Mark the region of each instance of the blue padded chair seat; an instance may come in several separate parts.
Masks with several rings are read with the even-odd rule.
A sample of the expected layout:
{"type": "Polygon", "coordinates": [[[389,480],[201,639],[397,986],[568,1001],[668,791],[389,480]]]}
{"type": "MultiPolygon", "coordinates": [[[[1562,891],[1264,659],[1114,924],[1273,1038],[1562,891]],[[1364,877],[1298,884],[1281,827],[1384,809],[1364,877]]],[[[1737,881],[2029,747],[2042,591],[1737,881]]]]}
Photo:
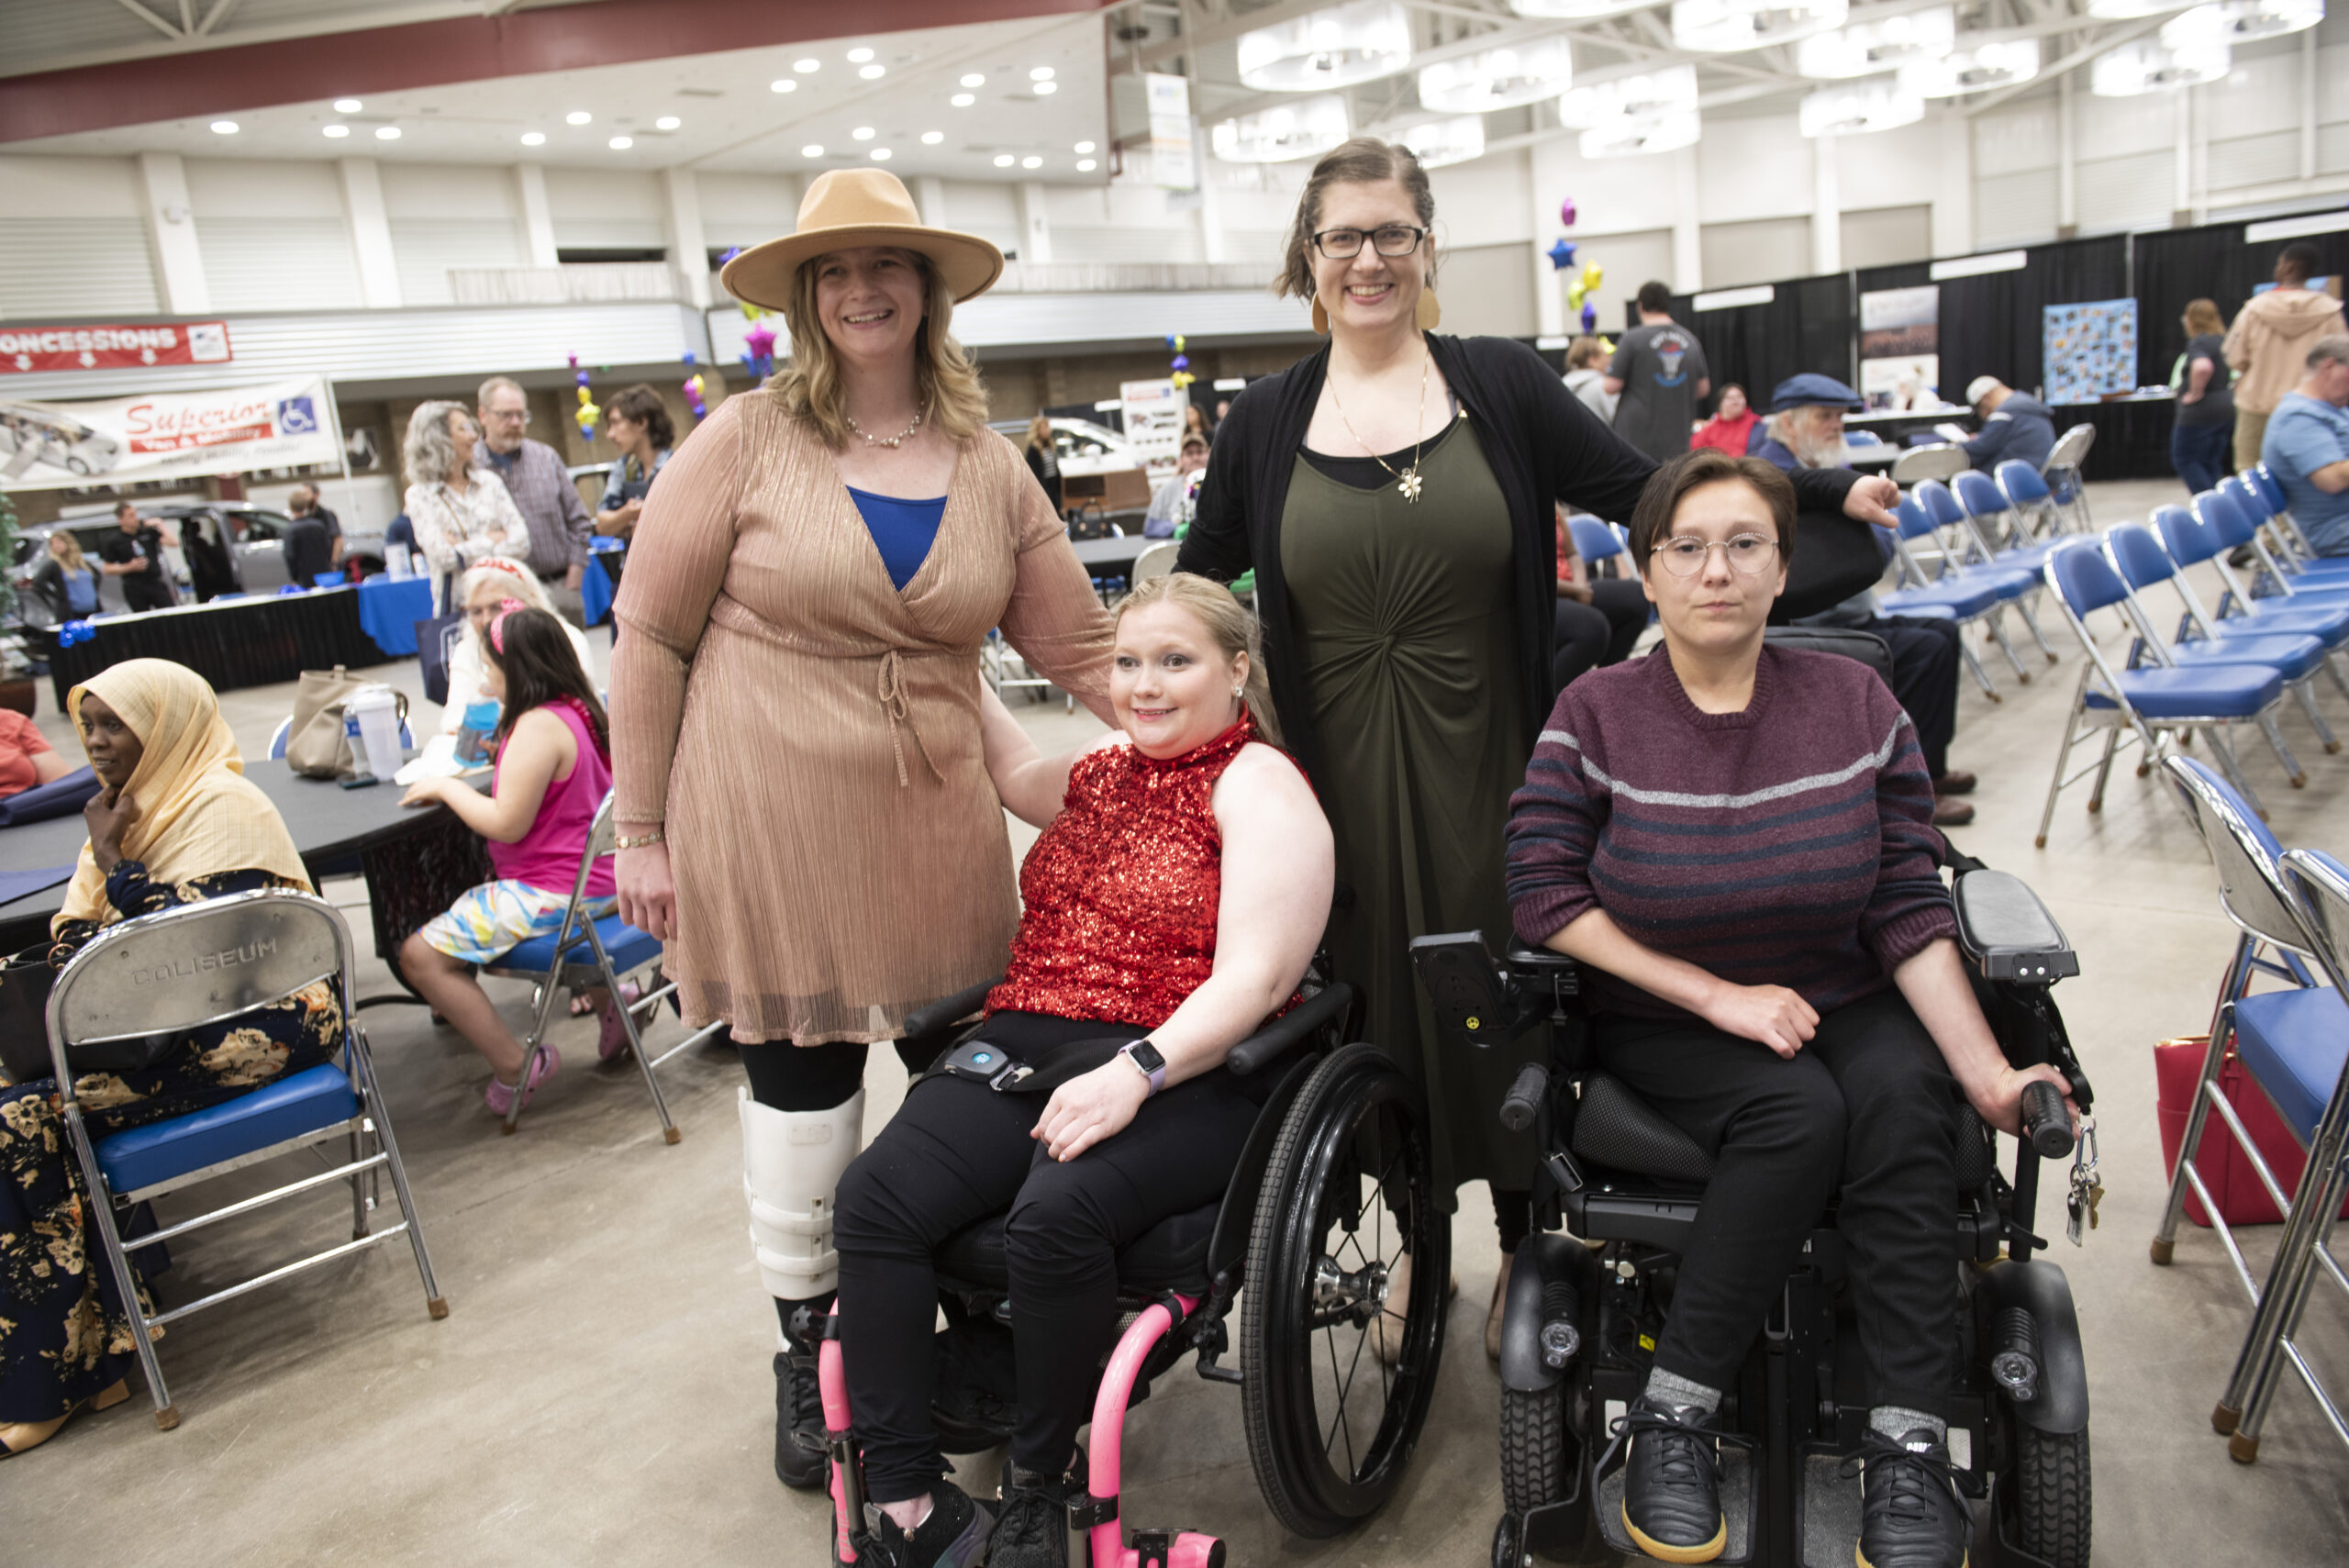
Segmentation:
{"type": "Polygon", "coordinates": [[[2182,665],[2243,664],[2266,665],[2277,669],[2287,681],[2299,681],[2321,668],[2327,654],[2322,643],[2311,636],[2280,635],[2241,636],[2214,639],[2199,639],[2174,645],[2170,652],[2182,665]]]}
{"type": "MultiPolygon", "coordinates": [[[[661,943],[626,922],[615,913],[596,921],[596,928],[617,973],[623,975],[655,961],[661,954],[661,943]]],[[[555,937],[551,933],[518,945],[487,966],[495,970],[547,973],[556,965],[555,937]]],[[[570,962],[582,966],[593,966],[593,951],[582,938],[575,938],[570,962]]]]}
{"type": "Polygon", "coordinates": [[[1878,595],[1884,613],[1890,615],[1916,614],[1927,606],[1942,606],[1957,618],[1971,618],[1997,607],[2006,596],[1998,585],[1985,579],[1967,577],[1954,583],[1937,584],[1925,588],[1887,593],[1878,595]]]}
{"type": "Polygon", "coordinates": [[[2349,601],[2307,604],[2310,595],[2303,595],[2290,600],[2259,600],[2254,613],[2228,617],[2215,623],[2214,629],[2222,636],[2292,634],[2316,637],[2329,647],[2338,647],[2349,639],[2349,601]]]}
{"type": "Polygon", "coordinates": [[[2039,588],[2042,584],[2036,567],[2012,562],[2008,556],[2000,556],[1993,565],[1967,567],[1960,577],[1959,582],[1998,586],[2002,598],[2012,598],[2039,588]]]}
{"type": "Polygon", "coordinates": [[[121,1131],[96,1141],[97,1162],[110,1187],[118,1194],[132,1191],[349,1120],[359,1112],[359,1102],[342,1068],[322,1063],[273,1082],[235,1099],[181,1117],[121,1131]]]}
{"type": "Polygon", "coordinates": [[[2326,986],[2256,994],[2238,1001],[2234,1012],[2238,1048],[2248,1069],[2305,1149],[2349,1057],[2349,1008],[2338,992],[2326,986]]]}
{"type": "MultiPolygon", "coordinates": [[[[2252,665],[2210,665],[2119,672],[2117,676],[2129,701],[2147,719],[2254,717],[2280,695],[2283,677],[2270,666],[2252,665]]],[[[2090,692],[2087,701],[2089,706],[2109,709],[2117,705],[2101,692],[2090,692]]]]}

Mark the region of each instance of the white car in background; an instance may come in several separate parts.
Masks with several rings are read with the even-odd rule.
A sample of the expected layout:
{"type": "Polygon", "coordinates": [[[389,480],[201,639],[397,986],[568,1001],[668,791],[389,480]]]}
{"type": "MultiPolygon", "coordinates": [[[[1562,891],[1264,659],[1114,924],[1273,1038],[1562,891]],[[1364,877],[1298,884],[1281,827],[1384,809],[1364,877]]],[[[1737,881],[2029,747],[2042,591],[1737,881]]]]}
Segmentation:
{"type": "MultiPolygon", "coordinates": [[[[1148,462],[1121,434],[1090,421],[1072,417],[1050,417],[1059,466],[1063,475],[1089,475],[1146,468],[1148,462]]],[[[990,426],[1024,451],[1030,421],[1015,419],[993,421],[990,426]]]]}

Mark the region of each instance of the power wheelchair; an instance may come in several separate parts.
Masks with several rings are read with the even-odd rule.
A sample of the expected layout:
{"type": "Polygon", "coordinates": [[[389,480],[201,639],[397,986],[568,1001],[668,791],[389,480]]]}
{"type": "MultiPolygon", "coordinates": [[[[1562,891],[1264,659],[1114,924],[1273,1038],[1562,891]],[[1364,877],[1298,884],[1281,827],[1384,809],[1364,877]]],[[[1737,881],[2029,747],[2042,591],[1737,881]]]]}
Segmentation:
{"type": "MultiPolygon", "coordinates": [[[[1700,1146],[1593,1062],[1574,960],[1515,944],[1497,962],[1475,931],[1415,940],[1412,960],[1445,1030],[1486,1047],[1549,1022],[1553,1061],[1524,1069],[1499,1110],[1504,1126],[1537,1134],[1537,1231],[1520,1245],[1504,1313],[1500,1446],[1504,1509],[1492,1541],[1493,1568],[1529,1568],[1533,1561],[1642,1560],[1621,1524],[1621,1469],[1598,1473],[1610,1424],[1642,1391],[1713,1161],[1700,1146]]],[[[1957,1382],[1949,1400],[1951,1453],[1964,1492],[1990,1501],[1991,1524],[1974,1558],[2020,1568],[2086,1568],[2090,1546],[2088,1400],[2080,1334],[2067,1282],[2032,1230],[2042,1162],[2073,1152],[2073,1133],[2059,1094],[2043,1084],[2024,1095],[2025,1130],[2011,1179],[1996,1169],[1996,1141],[1970,1107],[1961,1109],[1953,1241],[1957,1382]]],[[[1729,1537],[1718,1562],[1786,1568],[1850,1568],[1859,1528],[1859,1485],[1843,1462],[1860,1446],[1868,1416],[1843,1242],[1830,1208],[1809,1238],[1723,1407],[1722,1499],[1729,1537]]],[[[1985,1015],[2014,1065],[2050,1063],[2065,1075],[2084,1113],[2092,1097],[2048,989],[2078,968],[2059,927],[2021,881],[1953,855],[1957,925],[1985,1015]]]]}
{"type": "MultiPolygon", "coordinates": [[[[1118,1255],[1122,1329],[1104,1366],[1092,1413],[1086,1496],[1071,1510],[1091,1568],[1222,1568],[1224,1543],[1201,1531],[1124,1529],[1119,1505],[1123,1414],[1186,1354],[1202,1378],[1240,1386],[1251,1461],[1267,1507],[1288,1530],[1308,1538],[1335,1537],[1376,1512],[1402,1479],[1430,1408],[1441,1353],[1450,1267],[1448,1219],[1435,1194],[1423,1096],[1376,1046],[1356,1040],[1353,988],[1328,984],[1231,1051],[1230,1071],[1275,1080],[1221,1202],[1163,1220],[1118,1255]],[[1397,1261],[1413,1257],[1408,1300],[1392,1304],[1405,1323],[1398,1363],[1386,1366],[1371,1340],[1397,1261]],[[1249,1286],[1240,1316],[1240,1365],[1221,1364],[1232,1347],[1228,1323],[1241,1284],[1249,1286]]],[[[946,1326],[937,1336],[934,1419],[948,1453],[979,1453],[1008,1441],[1017,1418],[1004,1220],[999,1213],[950,1238],[935,1255],[946,1326]]],[[[846,1568],[868,1551],[870,1521],[835,1316],[814,1326],[829,1464],[831,1562],[846,1568]]],[[[919,1010],[905,1022],[906,1040],[944,1053],[981,1032],[962,1025],[981,1005],[992,981],[919,1010]]]]}

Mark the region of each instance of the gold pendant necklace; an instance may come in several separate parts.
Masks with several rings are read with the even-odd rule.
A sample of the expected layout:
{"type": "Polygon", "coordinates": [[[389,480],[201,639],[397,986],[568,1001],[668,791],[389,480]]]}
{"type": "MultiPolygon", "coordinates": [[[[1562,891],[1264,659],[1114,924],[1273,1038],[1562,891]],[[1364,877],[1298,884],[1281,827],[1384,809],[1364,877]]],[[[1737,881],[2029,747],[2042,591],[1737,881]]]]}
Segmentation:
{"type": "MultiPolygon", "coordinates": [[[[1333,406],[1349,434],[1380,467],[1395,478],[1399,491],[1408,503],[1417,503],[1425,483],[1419,467],[1425,439],[1415,442],[1413,460],[1409,465],[1398,472],[1356,433],[1344,413],[1333,375],[1324,379],[1329,388],[1333,406]]],[[[1418,412],[1419,420],[1415,428],[1424,428],[1424,407],[1431,354],[1427,354],[1423,347],[1422,374],[1418,412]]]]}

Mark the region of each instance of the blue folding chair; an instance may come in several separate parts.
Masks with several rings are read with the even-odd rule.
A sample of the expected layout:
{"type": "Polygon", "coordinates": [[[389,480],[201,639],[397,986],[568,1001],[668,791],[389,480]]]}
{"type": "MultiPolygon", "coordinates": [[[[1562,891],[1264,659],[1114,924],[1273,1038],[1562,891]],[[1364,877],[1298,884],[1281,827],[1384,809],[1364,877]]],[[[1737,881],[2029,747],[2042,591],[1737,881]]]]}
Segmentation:
{"type": "MultiPolygon", "coordinates": [[[[725,1030],[723,1019],[706,1026],[655,1058],[643,1046],[639,1019],[647,1018],[676,991],[674,981],[651,989],[630,1003],[622,993],[622,981],[660,962],[662,944],[613,913],[595,917],[587,890],[595,862],[614,853],[613,796],[607,794],[596,813],[562,926],[556,933],[525,941],[483,967],[486,974],[536,982],[534,1023],[525,1044],[520,1083],[530,1084],[543,1051],[558,997],[568,987],[603,986],[608,990],[611,1006],[619,1008],[630,1051],[639,1064],[669,1145],[680,1140],[655,1070],[683,1051],[725,1030]]],[[[526,1095],[516,1094],[501,1129],[507,1135],[516,1131],[526,1095]]]]}
{"type": "Polygon", "coordinates": [[[2092,530],[2084,472],[2086,457],[2094,445],[2097,431],[2094,426],[2084,421],[2069,428],[2055,439],[2046,462],[2038,473],[2054,498],[2054,515],[2059,526],[2071,532],[2085,533],[2092,530]]]}
{"type": "MultiPolygon", "coordinates": [[[[1912,496],[1902,498],[1896,509],[1895,559],[1904,581],[1913,580],[1920,585],[1879,593],[1876,601],[1885,615],[1948,619],[1982,627],[1997,643],[2022,683],[2031,678],[2006,638],[1999,617],[2004,606],[2017,600],[2033,580],[2028,573],[2009,573],[1987,567],[1962,573],[1946,550],[1940,557],[1941,578],[1929,578],[1909,547],[1910,540],[1940,537],[1924,507],[1912,496]]],[[[1963,636],[1958,642],[1961,658],[1989,700],[2002,701],[2002,695],[1963,636]]]]}
{"type": "Polygon", "coordinates": [[[2260,539],[2261,573],[2253,588],[2257,593],[2262,583],[2276,588],[2279,576],[2291,578],[2290,587],[2332,590],[2349,588],[2349,559],[2320,557],[2292,516],[2277,505],[2283,492],[2278,484],[2272,493],[2258,481],[2266,472],[2264,464],[2253,472],[2230,476],[2217,487],[2257,530],[2266,529],[2260,539]]]}
{"type": "Polygon", "coordinates": [[[2049,484],[2033,465],[2021,460],[2009,460],[1998,464],[1994,473],[1995,484],[2007,504],[2019,534],[2043,539],[2067,531],[2065,519],[2049,484]]]}
{"type": "MultiPolygon", "coordinates": [[[[1918,484],[1916,497],[1938,527],[1950,529],[1971,547],[1971,558],[1982,565],[2026,573],[2031,589],[2014,603],[2035,643],[2052,664],[2059,660],[2036,619],[2034,608],[2040,585],[2040,570],[2060,539],[2032,540],[2017,521],[2021,511],[1987,476],[1970,471],[1954,476],[1956,495],[1937,483],[1918,484]],[[1994,546],[1986,524],[2003,515],[2008,520],[2006,545],[1994,546]]],[[[2045,489],[2028,464],[2014,464],[2026,478],[2016,479],[2026,494],[2045,495],[2045,489]]]]}
{"type": "Polygon", "coordinates": [[[1619,563],[1628,573],[1631,571],[1626,542],[1615,527],[1596,517],[1586,514],[1570,514],[1566,520],[1575,552],[1588,566],[1617,557],[1622,558],[1619,563]]]}
{"type": "Polygon", "coordinates": [[[123,921],[93,937],[58,973],[48,1001],[46,1020],[62,1118],[91,1197],[90,1215],[120,1296],[162,1430],[180,1422],[152,1343],[156,1329],[251,1290],[406,1234],[411,1245],[432,1319],[447,1317],[364,1035],[352,1004],[356,956],[348,926],[335,907],[309,894],[273,889],[217,897],[123,921]],[[200,1029],[280,1001],[321,982],[328,984],[346,1029],[342,1065],[321,1064],[280,1078],[231,1101],[94,1139],[83,1117],[72,1064],[77,1048],[200,1029]],[[141,1307],[129,1254],[339,1180],[351,1183],[353,1239],[164,1311],[150,1315],[141,1307]],[[349,1162],[126,1240],[120,1221],[128,1208],[254,1164],[339,1138],[349,1140],[349,1162]],[[389,1170],[403,1218],[399,1225],[370,1231],[373,1172],[389,1170]]]}
{"type": "MultiPolygon", "coordinates": [[[[1957,503],[1981,540],[1994,549],[1994,559],[2003,559],[2019,551],[2040,550],[2036,560],[2042,561],[2054,541],[2039,541],[2017,507],[2012,506],[1991,475],[1971,470],[1954,476],[1950,485],[1957,503]]],[[[2027,555],[2019,558],[2027,561],[2034,559],[2027,555]]]]}
{"type": "Polygon", "coordinates": [[[2332,572],[2299,579],[2286,569],[2261,537],[2255,515],[2241,502],[2236,492],[2213,488],[2192,497],[2192,513],[2211,531],[2221,552],[2248,549],[2256,561],[2254,584],[2248,588],[2236,577],[2234,566],[2226,552],[2213,556],[2215,568],[2229,585],[2221,604],[2223,615],[2234,602],[2249,606],[2303,608],[2317,602],[2334,606],[2349,605],[2349,580],[2332,572]]]}
{"type": "Polygon", "coordinates": [[[2141,747],[2141,773],[2165,754],[2164,738],[2171,731],[2201,730],[2236,788],[2256,803],[2222,731],[2237,724],[2257,724],[2299,784],[2305,780],[2275,724],[2273,710],[2282,698],[2282,676],[2273,668],[2243,664],[2116,670],[2102,655],[2085,621],[2087,614],[2126,602],[2128,587],[2090,539],[2066,540],[2044,567],[2047,586],[2080,639],[2087,656],[2055,762],[2035,843],[2043,849],[2060,791],[2091,773],[2096,776],[2087,809],[2099,812],[2111,764],[2124,735],[2141,747]],[[2100,761],[2068,778],[2064,774],[2073,748],[2099,728],[2106,732],[2100,761]]]}
{"type": "MultiPolygon", "coordinates": [[[[2342,748],[2316,706],[2311,685],[2319,672],[2330,670],[2338,682],[2342,677],[2321,639],[2303,634],[2216,635],[2194,616],[2190,601],[2177,640],[2165,641],[2137,594],[2157,582],[2176,582],[2176,569],[2156,536],[2139,524],[2120,524],[2105,532],[2103,550],[2129,590],[2123,607],[2138,637],[2127,662],[2134,669],[2145,656],[2171,665],[2256,664],[2277,668],[2329,753],[2338,753],[2342,748]]],[[[2254,629],[2259,623],[2237,621],[2234,625],[2254,629]]]]}
{"type": "Polygon", "coordinates": [[[2229,1435],[2230,1456],[2246,1464],[2256,1460],[2260,1431],[2284,1362],[2299,1376],[2338,1437],[2349,1445],[2349,1423],[2296,1341],[2318,1269],[2349,1294],[2349,1276],[2329,1249],[2349,1182],[2349,1009],[2339,1000],[2349,992],[2349,868],[2325,853],[2293,848],[2282,855],[2283,880],[2330,986],[2286,995],[2330,997],[2329,1006],[2310,1000],[2258,1027],[2239,1009],[2236,1023],[2243,1061],[2309,1155],[2233,1373],[2213,1416],[2213,1426],[2229,1435]]]}
{"type": "Polygon", "coordinates": [[[2172,580],[2189,614],[2219,636],[2284,633],[2313,636],[2325,645],[2329,653],[2341,651],[2349,642],[2349,602],[2321,595],[2303,595],[2290,602],[2247,600],[2233,590],[2234,580],[2221,560],[2228,545],[2222,533],[2184,508],[2173,505],[2155,508],[2152,521],[2177,571],[2172,580]],[[2218,616],[2212,615],[2204,606],[2185,568],[2210,562],[2230,587],[2218,616]]]}

